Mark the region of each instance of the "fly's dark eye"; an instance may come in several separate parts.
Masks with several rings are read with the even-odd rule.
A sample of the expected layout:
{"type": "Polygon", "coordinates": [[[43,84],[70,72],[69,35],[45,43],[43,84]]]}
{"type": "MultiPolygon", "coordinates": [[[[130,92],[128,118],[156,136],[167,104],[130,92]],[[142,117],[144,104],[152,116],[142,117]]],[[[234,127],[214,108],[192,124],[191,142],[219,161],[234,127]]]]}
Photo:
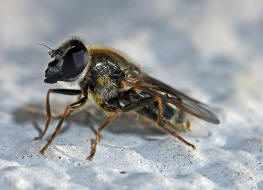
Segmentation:
{"type": "Polygon", "coordinates": [[[83,48],[73,47],[75,48],[70,49],[63,58],[63,63],[62,70],[65,78],[68,79],[74,78],[78,76],[84,69],[87,63],[87,60],[85,60],[85,55],[87,50],[83,48]]]}

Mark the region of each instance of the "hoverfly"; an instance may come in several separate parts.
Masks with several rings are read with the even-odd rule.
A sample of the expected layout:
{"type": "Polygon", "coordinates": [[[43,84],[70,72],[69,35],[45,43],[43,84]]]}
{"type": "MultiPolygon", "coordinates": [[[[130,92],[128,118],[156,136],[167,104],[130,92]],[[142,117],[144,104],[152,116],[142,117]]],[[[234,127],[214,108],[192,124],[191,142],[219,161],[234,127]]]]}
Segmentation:
{"type": "Polygon", "coordinates": [[[90,45],[77,38],[73,38],[64,42],[56,49],[52,49],[45,45],[50,49],[49,54],[53,60],[49,62],[48,67],[45,72],[45,78],[43,82],[53,84],[59,81],[68,82],[74,82],[78,84],[79,89],[49,89],[46,98],[46,105],[47,119],[45,128],[41,135],[34,139],[41,139],[46,133],[52,118],[49,98],[51,93],[57,93],[67,95],[75,95],[79,96],[77,101],[67,106],[59,121],[55,131],[45,146],[39,151],[42,155],[59,132],[65,118],[70,115],[73,111],[82,107],[88,102],[88,95],[92,95],[97,105],[107,112],[112,114],[98,129],[95,141],[91,148],[91,152],[87,159],[92,160],[95,154],[100,135],[103,129],[116,118],[120,113],[132,111],[151,120],[155,121],[158,126],[176,138],[195,149],[194,145],[188,142],[175,131],[180,126],[190,125],[189,121],[184,118],[187,113],[197,117],[210,123],[219,124],[219,121],[215,115],[207,109],[205,104],[191,98],[179,91],[158,80],[151,77],[143,72],[139,66],[120,52],[114,49],[107,47],[90,45]]]}

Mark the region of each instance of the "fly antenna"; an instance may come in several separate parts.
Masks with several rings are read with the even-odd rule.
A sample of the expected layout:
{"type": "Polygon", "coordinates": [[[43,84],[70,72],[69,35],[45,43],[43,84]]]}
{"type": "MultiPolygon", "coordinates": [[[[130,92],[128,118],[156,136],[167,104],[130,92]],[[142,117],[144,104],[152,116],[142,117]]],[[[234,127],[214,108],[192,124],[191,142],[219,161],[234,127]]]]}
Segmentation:
{"type": "Polygon", "coordinates": [[[51,48],[47,45],[41,43],[37,43],[40,45],[49,49],[50,50],[55,50],[51,48]]]}
{"type": "Polygon", "coordinates": [[[37,43],[40,45],[49,49],[50,51],[48,53],[51,57],[52,58],[56,56],[57,52],[57,50],[51,48],[47,45],[41,43],[37,43]]]}

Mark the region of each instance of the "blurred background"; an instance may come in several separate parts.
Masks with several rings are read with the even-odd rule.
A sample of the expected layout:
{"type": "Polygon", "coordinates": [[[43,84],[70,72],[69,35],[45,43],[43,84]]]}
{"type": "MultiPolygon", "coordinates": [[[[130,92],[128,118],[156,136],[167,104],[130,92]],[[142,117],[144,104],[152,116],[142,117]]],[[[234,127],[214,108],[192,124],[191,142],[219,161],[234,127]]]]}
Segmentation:
{"type": "Polygon", "coordinates": [[[44,1],[38,2],[30,0],[12,1],[0,1],[0,20],[1,24],[0,33],[0,57],[1,77],[5,74],[11,74],[8,69],[15,69],[30,70],[30,75],[24,76],[26,81],[23,85],[24,90],[31,87],[32,83],[38,83],[37,87],[42,87],[44,70],[49,60],[47,49],[38,45],[38,43],[43,43],[55,48],[62,42],[74,36],[78,36],[86,40],[91,44],[99,44],[114,47],[124,52],[144,67],[147,72],[165,80],[175,86],[188,88],[188,83],[193,84],[195,88],[208,93],[225,95],[222,89],[234,90],[226,80],[234,76],[236,81],[243,85],[247,83],[252,86],[258,85],[257,80],[262,81],[261,68],[262,54],[263,6],[259,6],[261,1],[216,1],[186,0],[147,1],[139,2],[134,0],[126,1],[117,0],[105,1],[44,1]],[[245,78],[234,74],[239,73],[246,74],[245,78]]]}
{"type": "Polygon", "coordinates": [[[263,6],[260,0],[248,1],[240,1],[236,0],[228,1],[176,0],[154,1],[147,0],[139,2],[134,0],[126,1],[119,0],[91,1],[35,1],[29,0],[13,1],[1,1],[0,2],[0,75],[1,101],[8,102],[10,96],[19,101],[24,101],[43,98],[45,92],[50,86],[43,83],[44,71],[50,59],[47,53],[48,49],[37,44],[43,43],[55,48],[62,42],[74,36],[79,36],[91,44],[96,44],[114,47],[124,52],[143,67],[146,72],[170,84],[174,87],[188,90],[202,100],[220,107],[227,107],[231,110],[235,107],[233,115],[242,113],[236,113],[244,110],[243,114],[250,113],[262,116],[257,110],[258,104],[262,104],[262,85],[263,77],[262,73],[263,25],[263,6]],[[15,95],[18,91],[26,96],[15,95]],[[15,94],[7,94],[11,90],[15,94]]]}
{"type": "MultiPolygon", "coordinates": [[[[263,101],[263,11],[263,4],[261,0],[244,1],[236,0],[207,1],[199,0],[169,0],[157,1],[147,0],[141,1],[131,0],[127,1],[119,0],[83,0],[77,1],[47,0],[43,1],[23,0],[0,0],[0,107],[0,126],[11,126],[13,110],[22,105],[32,101],[44,104],[46,92],[50,88],[58,87],[58,85],[48,85],[43,82],[45,69],[49,61],[48,50],[37,43],[43,43],[54,49],[62,42],[74,36],[78,36],[91,44],[109,46],[120,50],[130,57],[142,66],[144,71],[199,100],[211,105],[221,121],[221,125],[213,128],[211,142],[205,144],[209,147],[222,147],[226,149],[242,149],[241,145],[258,137],[262,140],[255,141],[256,145],[262,145],[263,101]]],[[[210,178],[220,184],[224,184],[224,180],[219,182],[217,176],[211,174],[210,178]]],[[[262,156],[258,155],[257,159],[263,160],[262,156]]],[[[208,171],[210,167],[200,171],[208,171]]],[[[247,178],[242,179],[245,183],[247,178]]]]}

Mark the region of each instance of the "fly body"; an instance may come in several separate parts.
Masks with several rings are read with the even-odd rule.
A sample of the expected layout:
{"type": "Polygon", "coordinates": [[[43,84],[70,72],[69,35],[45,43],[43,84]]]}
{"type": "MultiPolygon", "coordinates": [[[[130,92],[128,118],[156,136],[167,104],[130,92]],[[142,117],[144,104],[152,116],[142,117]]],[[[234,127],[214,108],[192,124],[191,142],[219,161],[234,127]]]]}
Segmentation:
{"type": "Polygon", "coordinates": [[[78,96],[78,100],[74,103],[68,105],[62,115],[54,133],[48,142],[39,152],[43,154],[58,133],[63,123],[64,119],[70,115],[73,111],[82,107],[88,102],[88,94],[92,95],[97,105],[105,111],[113,114],[98,128],[98,130],[95,141],[92,147],[91,152],[87,159],[92,160],[95,154],[101,131],[119,115],[124,112],[134,112],[155,122],[157,126],[172,135],[176,138],[195,149],[195,146],[187,141],[178,134],[177,130],[190,128],[190,123],[185,115],[189,114],[211,123],[218,124],[219,120],[212,112],[208,110],[206,105],[192,98],[158,80],[151,77],[142,71],[140,67],[120,52],[114,49],[108,47],[87,45],[84,41],[74,38],[63,43],[56,49],[52,49],[47,46],[50,49],[49,54],[53,60],[49,63],[45,73],[45,78],[44,82],[52,84],[61,81],[78,83],[80,89],[50,89],[47,94],[46,101],[47,120],[44,131],[37,139],[41,139],[46,133],[52,118],[50,107],[49,97],[51,93],[57,93],[67,95],[74,95],[78,96]]]}

